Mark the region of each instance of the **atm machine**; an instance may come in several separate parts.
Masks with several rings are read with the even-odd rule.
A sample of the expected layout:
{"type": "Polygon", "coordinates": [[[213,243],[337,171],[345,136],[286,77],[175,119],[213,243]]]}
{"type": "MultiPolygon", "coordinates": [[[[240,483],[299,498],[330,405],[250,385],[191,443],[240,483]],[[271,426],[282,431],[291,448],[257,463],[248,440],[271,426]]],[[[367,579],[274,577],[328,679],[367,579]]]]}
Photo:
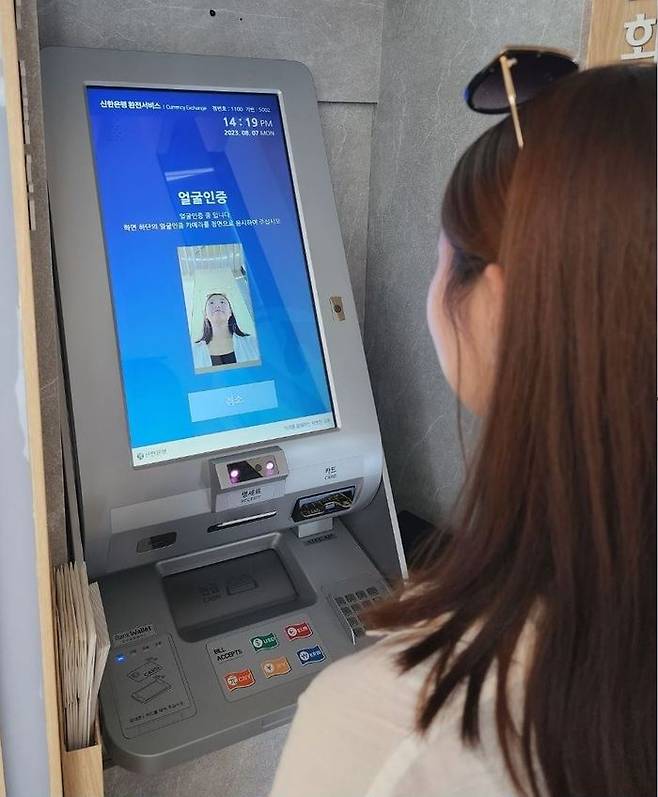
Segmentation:
{"type": "Polygon", "coordinates": [[[48,179],[69,409],[73,431],[78,505],[89,575],[100,582],[112,644],[101,693],[104,738],[116,763],[135,771],[154,772],[288,722],[300,693],[326,665],[368,643],[360,615],[406,573],[329,175],[312,80],[306,67],[294,62],[48,47],[42,53],[48,179]]]}

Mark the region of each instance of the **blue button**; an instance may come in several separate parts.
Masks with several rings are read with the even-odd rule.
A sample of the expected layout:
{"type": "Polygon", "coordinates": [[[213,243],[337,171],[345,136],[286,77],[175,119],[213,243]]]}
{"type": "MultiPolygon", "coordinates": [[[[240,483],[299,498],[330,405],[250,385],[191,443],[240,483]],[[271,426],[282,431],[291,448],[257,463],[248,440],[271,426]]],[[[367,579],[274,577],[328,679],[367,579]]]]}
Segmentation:
{"type": "Polygon", "coordinates": [[[117,656],[116,654],[115,661],[118,663],[122,663],[126,660],[126,656],[123,654],[118,654],[117,656]]]}
{"type": "Polygon", "coordinates": [[[305,666],[309,664],[321,662],[325,660],[325,656],[320,646],[316,644],[316,646],[297,651],[297,655],[302,665],[305,666]]]}

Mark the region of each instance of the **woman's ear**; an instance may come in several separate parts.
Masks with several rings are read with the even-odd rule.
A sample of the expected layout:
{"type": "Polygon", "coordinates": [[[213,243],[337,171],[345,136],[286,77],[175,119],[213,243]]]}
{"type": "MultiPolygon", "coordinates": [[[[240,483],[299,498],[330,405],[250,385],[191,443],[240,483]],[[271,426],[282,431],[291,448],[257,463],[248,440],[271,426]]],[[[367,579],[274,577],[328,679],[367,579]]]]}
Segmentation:
{"type": "Polygon", "coordinates": [[[482,274],[483,286],[486,292],[486,301],[488,320],[491,335],[497,343],[501,321],[504,302],[505,286],[505,281],[504,270],[502,266],[496,263],[489,263],[485,268],[482,274]]]}
{"type": "Polygon", "coordinates": [[[505,279],[503,267],[495,263],[489,263],[481,273],[467,298],[469,302],[468,310],[470,334],[466,344],[470,346],[470,363],[471,383],[465,403],[478,415],[482,415],[486,410],[495,373],[505,294],[505,279]]]}

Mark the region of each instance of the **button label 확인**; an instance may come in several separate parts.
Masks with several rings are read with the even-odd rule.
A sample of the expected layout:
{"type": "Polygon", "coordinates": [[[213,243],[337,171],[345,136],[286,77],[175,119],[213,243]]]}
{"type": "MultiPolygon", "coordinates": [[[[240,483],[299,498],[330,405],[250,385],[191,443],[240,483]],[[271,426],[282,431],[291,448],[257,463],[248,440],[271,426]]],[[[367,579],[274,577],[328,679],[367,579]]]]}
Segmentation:
{"type": "Polygon", "coordinates": [[[264,674],[268,679],[272,677],[288,674],[291,671],[291,667],[286,657],[283,656],[278,658],[264,661],[261,665],[261,668],[264,674]]]}
{"type": "Polygon", "coordinates": [[[264,635],[253,636],[250,641],[252,646],[256,651],[263,650],[267,650],[275,648],[278,646],[278,639],[275,633],[271,633],[264,635]]]}
{"type": "Polygon", "coordinates": [[[320,646],[316,644],[316,646],[297,651],[297,655],[303,667],[313,663],[317,663],[325,660],[325,656],[320,646]]]}
{"type": "Polygon", "coordinates": [[[313,632],[310,625],[306,622],[296,624],[292,624],[285,627],[285,631],[286,637],[290,640],[305,638],[311,636],[313,632]]]}
{"type": "Polygon", "coordinates": [[[224,678],[227,688],[231,691],[252,686],[256,683],[252,672],[249,668],[238,672],[232,672],[225,674],[224,678]]]}

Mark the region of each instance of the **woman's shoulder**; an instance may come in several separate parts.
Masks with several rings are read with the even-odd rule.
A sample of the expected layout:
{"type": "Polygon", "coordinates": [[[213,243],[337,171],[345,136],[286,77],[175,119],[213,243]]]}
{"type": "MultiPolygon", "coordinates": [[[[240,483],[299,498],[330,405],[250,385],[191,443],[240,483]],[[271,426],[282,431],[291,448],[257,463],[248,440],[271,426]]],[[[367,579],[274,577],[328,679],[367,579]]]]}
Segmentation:
{"type": "Polygon", "coordinates": [[[411,688],[405,676],[399,677],[393,648],[382,641],[332,663],[316,676],[299,699],[297,711],[276,776],[270,797],[299,797],[308,793],[311,782],[314,797],[365,797],[373,779],[402,740],[413,731],[417,690],[411,688]],[[323,744],[309,745],[309,739],[320,739],[323,744]]]}
{"type": "MultiPolygon", "coordinates": [[[[434,654],[410,670],[403,671],[400,662],[400,654],[424,637],[420,631],[410,630],[384,634],[373,644],[332,664],[316,677],[299,701],[307,707],[348,714],[367,727],[386,727],[393,738],[401,739],[411,736],[418,740],[417,727],[419,712],[435,682],[438,654],[434,654]]],[[[507,678],[509,705],[514,721],[520,722],[525,678],[535,635],[534,623],[528,623],[521,635],[512,659],[507,678]]],[[[461,739],[461,723],[464,706],[465,688],[464,683],[442,708],[423,739],[427,742],[437,742],[440,738],[461,739]]],[[[495,748],[495,708],[497,689],[496,667],[491,667],[482,686],[479,703],[483,748],[495,748]]],[[[471,628],[457,645],[454,655],[458,657],[478,631],[471,628]]]]}
{"type": "Polygon", "coordinates": [[[258,345],[254,336],[250,335],[241,336],[233,334],[233,339],[234,351],[238,362],[242,362],[253,361],[259,359],[259,352],[258,345]]]}
{"type": "Polygon", "coordinates": [[[195,368],[206,367],[211,364],[210,356],[207,343],[203,340],[202,340],[192,342],[192,348],[193,360],[195,368]]]}
{"type": "Polygon", "coordinates": [[[481,704],[483,750],[464,750],[461,739],[461,718],[463,699],[452,700],[441,711],[427,735],[417,733],[418,711],[432,679],[436,656],[405,673],[399,667],[399,655],[414,639],[408,634],[388,634],[365,649],[332,663],[316,677],[302,696],[272,793],[273,797],[295,797],[303,793],[302,785],[307,778],[314,779],[316,797],[365,797],[403,797],[436,794],[439,783],[443,795],[485,794],[496,797],[510,794],[495,743],[494,699],[495,690],[490,677],[484,687],[481,704]],[[323,747],[317,754],[309,748],[308,738],[322,733],[323,747]],[[459,790],[466,784],[471,791],[459,790]],[[336,770],[335,761],[343,765],[336,770]]]}
{"type": "Polygon", "coordinates": [[[420,666],[409,672],[402,672],[397,660],[404,647],[400,639],[386,634],[366,648],[333,663],[317,676],[300,699],[300,703],[313,703],[336,707],[337,701],[351,713],[371,722],[377,717],[402,734],[409,733],[414,727],[419,695],[430,668],[429,664],[420,666]]]}

